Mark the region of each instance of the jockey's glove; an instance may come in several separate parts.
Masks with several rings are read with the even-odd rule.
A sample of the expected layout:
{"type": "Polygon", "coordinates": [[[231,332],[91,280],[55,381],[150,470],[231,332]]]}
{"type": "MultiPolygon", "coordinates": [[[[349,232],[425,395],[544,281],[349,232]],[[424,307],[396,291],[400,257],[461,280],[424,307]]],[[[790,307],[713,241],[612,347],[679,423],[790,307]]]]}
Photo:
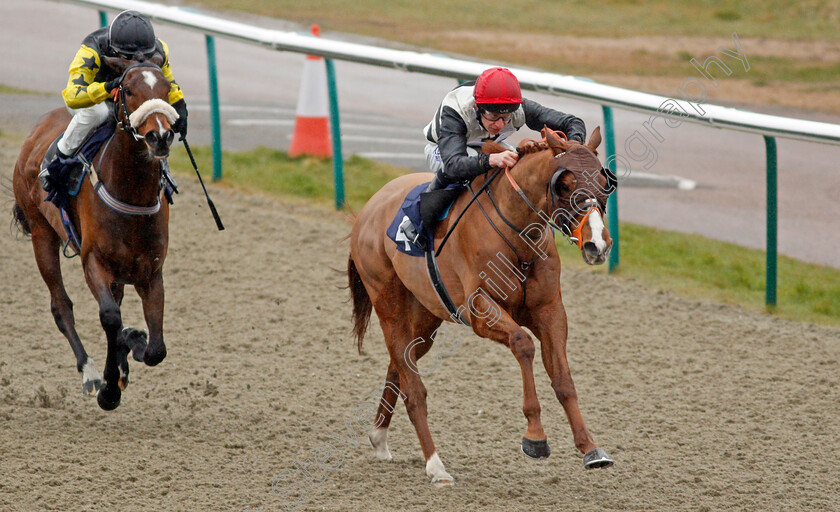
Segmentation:
{"type": "Polygon", "coordinates": [[[175,109],[179,116],[178,118],[172,126],[173,131],[180,134],[182,136],[178,140],[183,140],[187,134],[187,121],[188,113],[185,101],[186,100],[182,99],[172,105],[175,109]]]}
{"type": "Polygon", "coordinates": [[[114,79],[104,83],[104,88],[106,92],[111,93],[112,91],[120,86],[122,76],[114,79]]]}

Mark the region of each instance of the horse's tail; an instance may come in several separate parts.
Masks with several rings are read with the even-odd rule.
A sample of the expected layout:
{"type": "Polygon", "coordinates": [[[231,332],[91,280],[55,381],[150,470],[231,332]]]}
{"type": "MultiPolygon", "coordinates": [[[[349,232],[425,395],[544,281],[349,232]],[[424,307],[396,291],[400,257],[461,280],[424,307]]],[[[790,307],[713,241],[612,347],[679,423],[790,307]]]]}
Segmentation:
{"type": "Polygon", "coordinates": [[[19,205],[15,203],[12,210],[13,218],[13,222],[21,232],[27,235],[31,235],[31,229],[29,225],[28,221],[19,205]]]}
{"type": "Polygon", "coordinates": [[[351,254],[348,260],[348,265],[347,272],[353,305],[354,334],[357,340],[357,347],[360,354],[361,352],[363,339],[369,325],[372,309],[372,303],[362,281],[351,254]]]}

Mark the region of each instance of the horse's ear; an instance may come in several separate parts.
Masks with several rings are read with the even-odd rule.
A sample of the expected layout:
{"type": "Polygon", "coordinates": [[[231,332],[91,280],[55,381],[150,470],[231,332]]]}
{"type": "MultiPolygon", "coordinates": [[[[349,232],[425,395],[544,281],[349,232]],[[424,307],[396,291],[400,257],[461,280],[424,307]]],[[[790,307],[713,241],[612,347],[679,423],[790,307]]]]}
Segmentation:
{"type": "Polygon", "coordinates": [[[586,145],[590,149],[597,155],[597,149],[601,143],[602,139],[600,132],[600,126],[595,128],[590,136],[589,140],[586,145]]]}
{"type": "Polygon", "coordinates": [[[162,68],[165,62],[164,61],[165,58],[163,54],[159,53],[155,53],[148,61],[162,68]]]}
{"type": "Polygon", "coordinates": [[[128,61],[119,57],[115,57],[103,56],[102,58],[107,66],[119,74],[123,74],[128,66],[134,62],[132,61],[128,61]]]}
{"type": "Polygon", "coordinates": [[[554,155],[562,153],[566,151],[567,147],[566,141],[559,136],[554,132],[546,127],[541,130],[541,135],[545,138],[546,142],[551,149],[554,155]]]}

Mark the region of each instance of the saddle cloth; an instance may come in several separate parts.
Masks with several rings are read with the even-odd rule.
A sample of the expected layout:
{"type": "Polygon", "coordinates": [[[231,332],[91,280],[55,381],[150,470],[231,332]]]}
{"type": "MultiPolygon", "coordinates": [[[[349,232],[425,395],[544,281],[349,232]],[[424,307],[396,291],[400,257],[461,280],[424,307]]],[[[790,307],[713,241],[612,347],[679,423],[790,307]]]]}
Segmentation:
{"type": "Polygon", "coordinates": [[[68,208],[70,197],[78,195],[85,174],[90,171],[90,162],[105,142],[113,135],[116,126],[115,122],[107,122],[96,129],[70,159],[56,158],[57,150],[57,143],[63,133],[51,144],[40,166],[41,173],[48,173],[51,189],[45,200],[52,202],[60,208],[68,208]]]}
{"type": "Polygon", "coordinates": [[[386,231],[387,236],[396,244],[399,251],[412,256],[423,256],[426,252],[414,242],[410,234],[416,233],[425,241],[424,246],[433,248],[433,234],[428,231],[429,224],[435,226],[437,222],[446,218],[453,203],[465,186],[459,183],[450,185],[444,189],[428,193],[424,193],[428,185],[428,181],[415,187],[409,191],[397,213],[386,231]],[[429,211],[438,211],[443,212],[435,219],[429,219],[429,211]],[[428,207],[433,203],[437,203],[432,208],[428,207]]]}

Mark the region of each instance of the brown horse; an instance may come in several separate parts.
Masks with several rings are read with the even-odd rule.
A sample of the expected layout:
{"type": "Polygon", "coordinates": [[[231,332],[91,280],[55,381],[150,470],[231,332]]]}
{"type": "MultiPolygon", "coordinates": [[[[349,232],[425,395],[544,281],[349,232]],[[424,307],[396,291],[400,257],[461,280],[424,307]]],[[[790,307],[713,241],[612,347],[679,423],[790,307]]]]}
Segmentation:
{"type": "MultiPolygon", "coordinates": [[[[612,244],[602,220],[606,199],[615,184],[613,175],[602,167],[595,152],[602,138],[597,128],[586,145],[568,141],[545,129],[543,141],[519,147],[522,156],[506,177],[495,179],[502,171],[479,177],[470,185],[474,193],[489,181],[486,194],[478,191],[478,208],[468,209],[438,258],[443,279],[456,307],[477,335],[508,346],[520,364],[524,390],[523,412],[528,422],[521,449],[531,458],[544,458],[550,453],[540,418],[540,406],[536,395],[533,371],[535,344],[522,327],[528,327],[541,342],[542,359],[554,390],[568,417],[576,446],[584,455],[585,467],[602,467],[614,463],[595,443],[582,418],[566,356],[567,320],[560,292],[560,262],[549,223],[575,236],[587,264],[603,263],[612,244]]],[[[417,362],[431,347],[443,320],[453,320],[431,285],[424,260],[400,252],[385,233],[408,190],[430,179],[428,174],[410,174],[391,181],[371,198],[353,223],[348,274],[354,309],[355,332],[360,350],[373,307],[377,313],[391,359],[382,397],[369,439],[378,459],[391,459],[387,444],[387,431],[398,394],[404,399],[408,415],[416,430],[426,462],[426,473],[437,486],[453,483],[435,449],[427,420],[426,392],[417,362]]],[[[434,246],[438,246],[457,213],[463,212],[472,195],[464,194],[455,203],[449,216],[436,229],[434,246]]]]}
{"type": "Polygon", "coordinates": [[[101,408],[110,411],[119,405],[122,390],[128,383],[128,352],[133,351],[134,358],[153,367],[167,355],[162,332],[164,301],[162,269],[168,246],[168,202],[161,200],[162,161],[168,154],[174,136],[170,125],[179,117],[168,101],[170,85],[157,65],[147,62],[121,66],[125,71],[114,101],[114,113],[119,128],[92,161],[100,184],[95,185],[86,177],[77,196],[71,199],[71,218],[81,239],[80,256],[87,284],[99,304],[99,317],[107,338],[107,351],[103,385],[93,361],[87,354],[76,331],[72,305],[63,285],[59,257],[60,245],[68,240],[57,207],[44,200],[46,195],[38,180],[39,166],[50,144],[66,128],[71,117],[64,108],[52,111],[41,118],[23,144],[14,172],[13,185],[15,197],[14,216],[20,227],[31,236],[37,266],[50,292],[51,310],[58,328],[69,341],[77,360],[77,370],[83,374],[83,393],[95,395],[101,408]],[[145,332],[123,327],[120,309],[125,284],[133,284],[141,299],[146,323],[150,333],[147,345],[145,332]]]}

